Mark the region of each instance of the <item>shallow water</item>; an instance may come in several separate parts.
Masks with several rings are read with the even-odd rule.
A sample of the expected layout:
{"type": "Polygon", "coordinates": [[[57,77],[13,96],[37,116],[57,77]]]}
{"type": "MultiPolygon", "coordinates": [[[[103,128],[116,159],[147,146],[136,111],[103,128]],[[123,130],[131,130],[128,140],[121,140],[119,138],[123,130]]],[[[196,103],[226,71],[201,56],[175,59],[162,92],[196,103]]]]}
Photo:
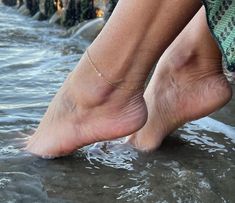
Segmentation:
{"type": "Polygon", "coordinates": [[[67,74],[76,64],[84,48],[84,42],[74,38],[63,38],[65,30],[54,25],[50,25],[46,22],[38,22],[20,15],[15,10],[0,5],[0,151],[0,202],[25,203],[40,202],[58,202],[62,203],[87,202],[157,202],[161,203],[174,202],[235,202],[234,188],[235,184],[235,98],[225,107],[211,116],[185,125],[166,140],[159,150],[150,154],[141,154],[117,141],[100,143],[86,147],[67,157],[53,160],[43,160],[24,153],[19,150],[23,142],[33,131],[45,111],[50,100],[62,83],[67,74]]]}

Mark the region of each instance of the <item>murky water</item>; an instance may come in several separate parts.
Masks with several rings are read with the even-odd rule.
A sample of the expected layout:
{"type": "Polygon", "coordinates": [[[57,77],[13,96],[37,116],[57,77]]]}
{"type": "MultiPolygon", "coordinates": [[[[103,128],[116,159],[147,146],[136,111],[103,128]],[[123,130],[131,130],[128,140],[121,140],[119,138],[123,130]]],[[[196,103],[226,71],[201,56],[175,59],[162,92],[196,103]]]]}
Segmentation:
{"type": "Polygon", "coordinates": [[[10,202],[14,203],[53,202],[67,203],[82,202],[157,202],[161,203],[182,202],[226,202],[230,203],[235,202],[235,126],[235,98],[226,107],[209,117],[187,124],[167,139],[159,150],[151,154],[141,154],[123,145],[118,141],[100,143],[86,147],[67,157],[53,160],[43,160],[21,152],[19,148],[24,140],[33,130],[37,125],[52,97],[60,86],[67,74],[75,66],[84,48],[84,42],[74,38],[62,38],[65,30],[44,22],[38,22],[18,14],[15,10],[7,8],[0,4],[0,199],[1,203],[10,202]]]}

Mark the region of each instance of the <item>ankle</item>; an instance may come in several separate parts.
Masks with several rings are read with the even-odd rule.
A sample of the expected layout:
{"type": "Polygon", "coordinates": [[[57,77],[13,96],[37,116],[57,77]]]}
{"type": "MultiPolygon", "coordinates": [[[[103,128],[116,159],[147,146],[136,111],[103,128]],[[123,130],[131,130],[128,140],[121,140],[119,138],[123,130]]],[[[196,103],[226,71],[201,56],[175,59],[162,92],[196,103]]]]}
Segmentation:
{"type": "Polygon", "coordinates": [[[162,75],[168,74],[169,75],[173,78],[175,82],[179,81],[188,82],[195,82],[204,78],[219,77],[223,80],[224,76],[221,62],[221,58],[205,58],[195,51],[188,52],[190,53],[180,55],[174,56],[174,52],[169,59],[163,59],[159,61],[158,66],[163,68],[165,69],[161,68],[160,73],[162,75]]]}
{"type": "Polygon", "coordinates": [[[118,86],[114,86],[110,84],[101,77],[98,74],[87,60],[87,57],[83,56],[80,61],[78,65],[70,75],[67,80],[67,86],[71,87],[69,93],[74,99],[76,101],[81,105],[85,107],[89,107],[90,108],[95,106],[99,106],[103,104],[115,101],[114,103],[118,104],[123,105],[131,100],[142,100],[143,98],[144,88],[136,89],[131,89],[125,88],[123,89],[118,86]]]}
{"type": "MultiPolygon", "coordinates": [[[[149,52],[143,51],[140,45],[132,47],[132,46],[123,47],[122,49],[117,50],[113,53],[111,48],[103,48],[97,47],[97,43],[93,43],[89,48],[89,54],[91,59],[99,73],[101,73],[104,78],[114,84],[120,87],[122,86],[126,89],[139,89],[143,87],[148,76],[149,72],[152,68],[154,64],[156,59],[155,54],[150,51],[149,52]]],[[[105,46],[109,47],[108,45],[105,46]]]]}
{"type": "MultiPolygon", "coordinates": [[[[88,62],[91,67],[96,73],[99,77],[103,79],[103,81],[110,85],[111,86],[117,89],[120,89],[126,91],[137,91],[141,89],[144,89],[144,85],[140,81],[139,83],[134,81],[134,85],[129,82],[130,83],[128,86],[128,81],[125,81],[125,77],[116,81],[113,81],[108,78],[108,76],[107,76],[100,71],[99,69],[103,69],[98,67],[97,67],[90,55],[89,50],[88,48],[84,54],[88,62]],[[124,82],[124,86],[123,84],[124,82]],[[135,84],[136,83],[138,84],[135,84]]],[[[114,75],[115,78],[115,74],[108,74],[110,75],[114,75]]]]}

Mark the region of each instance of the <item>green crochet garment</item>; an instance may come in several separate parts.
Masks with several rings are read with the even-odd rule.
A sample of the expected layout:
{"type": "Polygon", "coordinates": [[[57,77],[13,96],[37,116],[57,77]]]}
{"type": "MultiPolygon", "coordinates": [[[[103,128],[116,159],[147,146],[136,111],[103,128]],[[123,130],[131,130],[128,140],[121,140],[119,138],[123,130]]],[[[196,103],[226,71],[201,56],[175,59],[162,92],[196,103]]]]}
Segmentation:
{"type": "Polygon", "coordinates": [[[229,71],[235,71],[235,0],[202,0],[206,8],[208,24],[211,31],[214,37],[218,43],[223,54],[225,60],[226,66],[229,71]]]}

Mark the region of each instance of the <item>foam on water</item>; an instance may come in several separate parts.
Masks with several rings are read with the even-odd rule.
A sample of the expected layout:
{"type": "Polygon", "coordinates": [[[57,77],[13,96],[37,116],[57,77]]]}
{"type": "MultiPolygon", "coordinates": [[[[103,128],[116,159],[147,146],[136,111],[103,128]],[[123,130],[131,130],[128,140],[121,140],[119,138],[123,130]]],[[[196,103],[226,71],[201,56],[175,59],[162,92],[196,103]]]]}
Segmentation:
{"type": "Polygon", "coordinates": [[[234,144],[235,142],[235,127],[228,125],[225,124],[214,119],[207,117],[206,117],[199,120],[195,121],[192,122],[192,124],[196,125],[201,129],[203,129],[212,132],[225,134],[224,135],[231,139],[234,144]]]}

